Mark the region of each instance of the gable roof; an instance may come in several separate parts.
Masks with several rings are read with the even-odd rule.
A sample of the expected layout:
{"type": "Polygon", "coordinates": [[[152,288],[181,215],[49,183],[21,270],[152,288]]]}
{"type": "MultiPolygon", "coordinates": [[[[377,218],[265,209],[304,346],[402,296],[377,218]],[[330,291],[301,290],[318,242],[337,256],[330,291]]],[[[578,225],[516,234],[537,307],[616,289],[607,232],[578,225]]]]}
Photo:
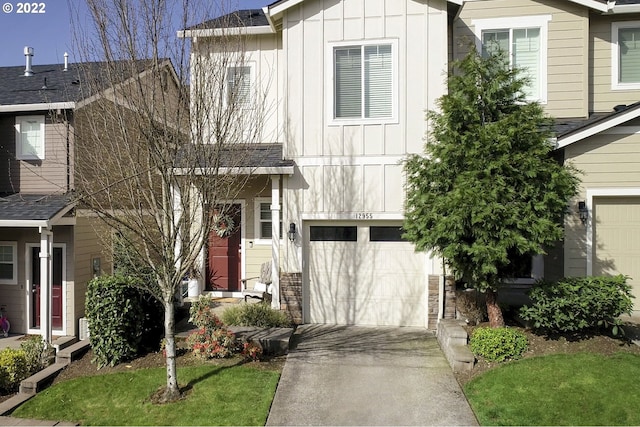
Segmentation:
{"type": "Polygon", "coordinates": [[[178,32],[178,37],[182,38],[195,37],[208,37],[235,34],[268,34],[274,32],[269,20],[263,9],[243,9],[215,18],[193,26],[178,32]]]}
{"type": "Polygon", "coordinates": [[[572,125],[565,125],[565,127],[556,127],[557,133],[557,137],[556,148],[559,149],[580,141],[587,138],[640,117],[640,101],[630,105],[624,105],[616,106],[613,112],[606,114],[593,114],[590,118],[583,121],[576,122],[572,125]]]}

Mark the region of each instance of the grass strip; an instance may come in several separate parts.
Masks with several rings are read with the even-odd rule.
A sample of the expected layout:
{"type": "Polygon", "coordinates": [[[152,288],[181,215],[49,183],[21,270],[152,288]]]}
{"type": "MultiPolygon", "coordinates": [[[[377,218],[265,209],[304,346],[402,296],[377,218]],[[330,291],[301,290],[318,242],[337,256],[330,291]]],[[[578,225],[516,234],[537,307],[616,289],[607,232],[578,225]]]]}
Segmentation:
{"type": "Polygon", "coordinates": [[[640,425],[640,380],[640,356],[621,353],[611,356],[586,353],[572,354],[558,354],[515,361],[487,372],[465,385],[465,393],[481,425],[640,425]]]}
{"type": "Polygon", "coordinates": [[[188,384],[190,390],[185,399],[170,404],[158,405],[151,403],[150,396],[166,383],[166,370],[162,368],[144,369],[128,372],[79,378],[60,383],[41,392],[12,413],[14,417],[76,422],[85,425],[264,425],[266,420],[279,378],[279,372],[244,366],[225,366],[203,365],[204,366],[178,368],[178,379],[181,384],[188,384]]]}

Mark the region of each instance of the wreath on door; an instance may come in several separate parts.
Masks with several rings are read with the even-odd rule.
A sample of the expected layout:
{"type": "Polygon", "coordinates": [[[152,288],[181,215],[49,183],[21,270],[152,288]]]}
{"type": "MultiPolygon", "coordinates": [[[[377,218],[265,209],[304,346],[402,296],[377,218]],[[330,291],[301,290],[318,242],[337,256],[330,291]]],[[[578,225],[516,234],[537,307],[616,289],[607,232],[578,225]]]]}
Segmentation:
{"type": "Polygon", "coordinates": [[[227,215],[222,215],[216,214],[213,218],[213,230],[218,237],[222,238],[227,237],[233,233],[235,228],[235,223],[231,216],[227,215]]]}

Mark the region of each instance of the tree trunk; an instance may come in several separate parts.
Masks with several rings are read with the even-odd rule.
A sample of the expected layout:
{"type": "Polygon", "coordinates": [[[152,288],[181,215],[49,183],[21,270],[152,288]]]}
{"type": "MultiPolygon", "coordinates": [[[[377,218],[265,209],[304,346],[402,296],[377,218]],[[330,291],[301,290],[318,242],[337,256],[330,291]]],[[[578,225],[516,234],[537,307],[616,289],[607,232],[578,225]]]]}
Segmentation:
{"type": "Polygon", "coordinates": [[[180,398],[180,392],[177,380],[176,355],[175,334],[174,306],[171,298],[164,300],[165,312],[165,340],[166,362],[166,369],[167,383],[162,401],[169,402],[177,400],[180,398]]]}
{"type": "Polygon", "coordinates": [[[503,327],[505,326],[505,324],[503,316],[502,311],[497,301],[497,293],[492,290],[487,290],[486,295],[487,314],[489,319],[490,327],[494,328],[503,327]]]}

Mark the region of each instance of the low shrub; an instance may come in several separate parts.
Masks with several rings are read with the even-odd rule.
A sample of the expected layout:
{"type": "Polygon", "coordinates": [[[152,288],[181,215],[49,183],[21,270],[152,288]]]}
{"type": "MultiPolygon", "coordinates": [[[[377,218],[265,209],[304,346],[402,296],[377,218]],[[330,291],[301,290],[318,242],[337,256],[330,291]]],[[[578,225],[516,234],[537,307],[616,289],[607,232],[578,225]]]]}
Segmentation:
{"type": "Polygon", "coordinates": [[[251,326],[268,328],[273,327],[291,327],[291,321],[288,316],[284,311],[276,310],[272,308],[267,304],[262,302],[253,304],[241,304],[227,308],[222,315],[222,319],[225,324],[231,326],[251,326]]]}
{"type": "Polygon", "coordinates": [[[633,306],[631,290],[631,286],[626,283],[627,277],[622,275],[610,277],[599,276],[578,278],[565,278],[557,282],[539,282],[529,293],[532,304],[521,308],[520,316],[527,321],[531,321],[535,329],[550,332],[576,332],[598,327],[611,328],[611,332],[615,335],[623,333],[619,316],[625,313],[631,315],[633,306]]]}
{"type": "Polygon", "coordinates": [[[189,311],[190,316],[189,318],[189,322],[200,328],[211,329],[217,329],[224,326],[222,322],[216,314],[211,310],[212,298],[208,295],[200,295],[198,299],[192,302],[189,311]]]}
{"type": "Polygon", "coordinates": [[[27,360],[24,350],[19,349],[6,348],[0,351],[0,390],[7,391],[12,391],[16,389],[19,384],[23,379],[27,378],[29,374],[27,364],[27,360]]]}
{"type": "Polygon", "coordinates": [[[202,359],[221,358],[229,357],[239,350],[234,334],[223,327],[219,328],[201,328],[189,334],[186,341],[188,346],[192,349],[194,355],[202,359]]]}
{"type": "Polygon", "coordinates": [[[28,336],[24,341],[21,342],[20,347],[25,354],[27,370],[28,375],[35,373],[49,365],[50,357],[55,350],[48,344],[46,344],[41,335],[28,336]]]}
{"type": "Polygon", "coordinates": [[[260,360],[263,354],[263,350],[260,345],[256,344],[252,341],[244,342],[241,353],[243,357],[247,360],[257,361],[260,360]]]}
{"type": "Polygon", "coordinates": [[[470,348],[474,355],[482,357],[489,361],[501,362],[507,360],[520,358],[526,350],[528,346],[528,340],[524,334],[516,330],[508,328],[499,328],[481,327],[473,330],[470,340],[470,348]]]}

